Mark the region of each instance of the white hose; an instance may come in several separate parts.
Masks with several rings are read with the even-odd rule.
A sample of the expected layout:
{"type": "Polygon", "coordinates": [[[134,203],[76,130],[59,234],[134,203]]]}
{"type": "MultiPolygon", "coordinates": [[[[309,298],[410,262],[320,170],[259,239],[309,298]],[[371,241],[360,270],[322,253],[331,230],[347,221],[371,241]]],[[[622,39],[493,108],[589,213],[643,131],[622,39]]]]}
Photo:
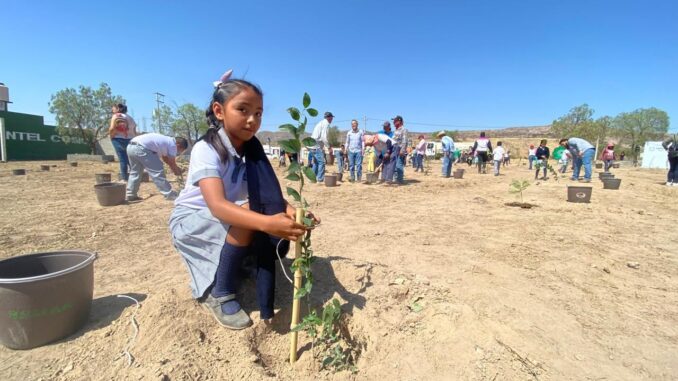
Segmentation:
{"type": "Polygon", "coordinates": [[[136,308],[131,317],[131,324],[134,329],[134,334],[132,338],[128,342],[127,346],[123,350],[122,354],[127,357],[128,366],[131,366],[134,360],[134,358],[129,351],[129,350],[133,345],[135,341],[139,331],[138,324],[136,321],[135,316],[140,306],[139,302],[134,298],[127,295],[117,295],[117,297],[130,299],[136,303],[136,308]]]}

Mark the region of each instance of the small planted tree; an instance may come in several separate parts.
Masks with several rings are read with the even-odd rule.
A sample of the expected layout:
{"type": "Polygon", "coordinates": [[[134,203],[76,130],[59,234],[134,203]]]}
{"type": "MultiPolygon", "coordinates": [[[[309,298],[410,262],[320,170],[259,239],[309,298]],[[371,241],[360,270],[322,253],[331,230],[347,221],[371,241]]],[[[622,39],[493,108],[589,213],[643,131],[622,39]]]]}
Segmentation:
{"type": "Polygon", "coordinates": [[[519,181],[521,180],[513,180],[510,185],[509,192],[513,194],[519,194],[521,202],[521,203],[525,202],[523,200],[523,191],[525,190],[531,185],[529,181],[525,180],[519,181]]]}
{"type": "MultiPolygon", "coordinates": [[[[310,295],[313,285],[312,265],[314,260],[313,251],[311,245],[311,230],[309,229],[297,242],[295,246],[295,257],[291,267],[294,272],[294,294],[291,324],[291,331],[290,362],[294,363],[297,359],[298,332],[304,330],[312,339],[312,354],[316,357],[315,348],[319,345],[322,349],[322,366],[340,370],[351,366],[352,357],[348,348],[344,349],[340,343],[341,334],[338,325],[341,315],[340,302],[334,299],[326,305],[320,313],[310,307],[310,295]],[[303,298],[309,307],[309,313],[300,321],[300,301],[303,298]]],[[[319,114],[316,109],[310,108],[311,100],[310,96],[305,92],[302,101],[303,106],[302,110],[292,107],[288,108],[288,112],[296,124],[285,124],[278,127],[291,135],[290,139],[279,141],[280,145],[287,153],[300,153],[303,145],[308,148],[315,146],[315,140],[309,137],[303,138],[308,120],[307,116],[315,117],[319,114]]],[[[303,194],[305,181],[316,182],[316,176],[311,167],[302,166],[297,162],[291,162],[287,170],[286,179],[297,184],[297,187],[291,186],[286,187],[287,194],[294,199],[297,212],[296,221],[312,229],[314,220],[305,213],[309,205],[303,194]]]]}
{"type": "Polygon", "coordinates": [[[547,162],[545,165],[541,160],[535,164],[535,168],[537,172],[545,166],[549,172],[554,178],[557,182],[558,180],[558,172],[554,169],[552,165],[547,162]]]}
{"type": "Polygon", "coordinates": [[[532,184],[526,180],[513,180],[510,185],[509,189],[509,193],[516,194],[520,195],[520,202],[515,202],[505,203],[506,206],[518,207],[526,209],[538,206],[530,203],[525,203],[523,200],[523,192],[532,184]]]}

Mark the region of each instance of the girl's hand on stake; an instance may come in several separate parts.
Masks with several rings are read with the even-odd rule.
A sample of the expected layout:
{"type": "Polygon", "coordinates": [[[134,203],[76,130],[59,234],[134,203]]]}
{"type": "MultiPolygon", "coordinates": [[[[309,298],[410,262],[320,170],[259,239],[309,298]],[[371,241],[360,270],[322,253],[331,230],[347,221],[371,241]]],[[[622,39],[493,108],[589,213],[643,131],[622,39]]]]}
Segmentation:
{"type": "Polygon", "coordinates": [[[283,238],[284,239],[292,241],[296,241],[305,232],[305,228],[303,225],[299,224],[292,218],[285,213],[279,213],[269,217],[267,225],[263,230],[265,232],[274,236],[283,238]]]}
{"type": "Polygon", "coordinates": [[[306,228],[308,229],[312,229],[319,225],[321,223],[321,219],[318,217],[314,215],[315,214],[307,210],[306,217],[313,219],[313,223],[312,226],[306,228]]]}

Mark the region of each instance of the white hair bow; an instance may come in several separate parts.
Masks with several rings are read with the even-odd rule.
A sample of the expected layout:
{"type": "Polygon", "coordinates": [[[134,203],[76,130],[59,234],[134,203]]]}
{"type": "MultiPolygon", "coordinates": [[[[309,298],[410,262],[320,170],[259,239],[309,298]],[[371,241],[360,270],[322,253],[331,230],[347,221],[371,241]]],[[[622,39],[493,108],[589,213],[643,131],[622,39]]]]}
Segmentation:
{"type": "Polygon", "coordinates": [[[233,71],[232,69],[229,69],[222,75],[218,81],[214,81],[213,84],[215,88],[219,87],[222,84],[226,83],[232,75],[233,71]]]}

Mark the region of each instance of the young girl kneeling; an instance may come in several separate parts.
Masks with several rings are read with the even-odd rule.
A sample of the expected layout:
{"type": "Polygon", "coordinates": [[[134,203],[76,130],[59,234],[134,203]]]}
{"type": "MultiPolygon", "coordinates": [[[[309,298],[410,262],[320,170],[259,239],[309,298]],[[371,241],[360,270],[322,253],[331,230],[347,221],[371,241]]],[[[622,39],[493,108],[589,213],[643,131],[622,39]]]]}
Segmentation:
{"type": "Polygon", "coordinates": [[[242,261],[250,252],[256,259],[256,290],[261,319],[271,319],[273,315],[276,249],[284,256],[290,244],[280,239],[295,241],[306,229],[294,221],[295,210],[283,198],[279,183],[259,141],[254,137],[260,127],[263,108],[263,94],[255,85],[243,80],[230,80],[226,74],[215,83],[216,87],[206,113],[209,129],[192,149],[186,184],[177,199],[169,223],[174,244],[188,267],[193,295],[211,312],[219,323],[231,329],[242,329],[252,324],[248,314],[244,312],[236,298],[242,261]]]}

